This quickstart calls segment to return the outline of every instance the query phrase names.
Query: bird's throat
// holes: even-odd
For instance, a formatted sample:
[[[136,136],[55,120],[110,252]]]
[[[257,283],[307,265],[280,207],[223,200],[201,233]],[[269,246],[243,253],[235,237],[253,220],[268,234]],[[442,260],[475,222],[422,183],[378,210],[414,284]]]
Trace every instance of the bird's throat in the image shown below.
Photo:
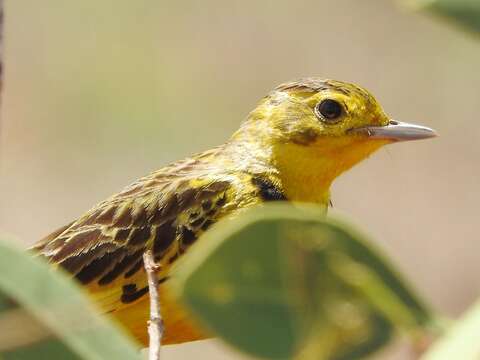
[[[328,205],[330,198],[330,187],[332,183],[339,175],[367,157],[384,144],[375,142],[359,142],[349,139],[322,139],[316,144],[310,144],[306,146],[292,143],[288,144],[283,144],[276,146],[273,152],[273,161],[278,171],[279,179],[287,198],[292,201],[309,202]]]
[[[291,146],[285,146],[274,160],[276,167],[279,171],[278,175],[284,192],[290,201],[309,202],[327,205],[330,199],[330,187],[333,180],[336,176],[335,170],[331,166],[329,162],[311,158],[309,151],[303,151],[302,147],[294,144]]]
[[[343,136],[335,137],[319,137],[313,141],[304,143],[290,142],[281,137],[261,136],[261,131],[247,124],[239,130],[226,145],[224,153],[230,161],[233,168],[241,171],[264,175],[280,187],[286,198],[290,201],[315,203],[328,206],[330,199],[330,186],[337,177],[387,143],[387,141],[373,141],[360,137]]]

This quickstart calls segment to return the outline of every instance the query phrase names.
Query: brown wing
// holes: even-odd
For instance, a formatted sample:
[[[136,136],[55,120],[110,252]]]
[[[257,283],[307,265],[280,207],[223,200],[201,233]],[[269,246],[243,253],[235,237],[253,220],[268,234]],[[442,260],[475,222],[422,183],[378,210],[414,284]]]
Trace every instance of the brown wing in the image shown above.
[[[52,263],[59,265],[71,273],[85,285],[94,282],[99,286],[106,286],[121,277],[127,279],[143,268],[142,254],[148,248],[153,249],[156,260],[161,264],[168,265],[172,262],[204,231],[221,216],[235,207],[233,192],[229,191],[231,184],[228,180],[213,180],[205,177],[185,180],[177,176],[171,177],[163,176],[161,181],[153,177],[144,179],[134,184],[121,193],[103,202],[76,221],[52,234],[35,245],[32,249]]]
[[[221,217],[235,210],[263,201],[282,200],[284,196],[274,183],[242,173],[229,173],[210,160],[218,151],[214,149],[164,168],[137,181],[120,193],[99,204],[79,219],[49,235],[33,246],[32,250],[56,266],[63,267],[87,287],[100,306],[107,312],[118,311],[128,304],[135,302],[148,292],[143,266],[143,254],[146,249],[152,249],[156,260],[161,266],[160,281],[166,280],[171,263],[211,225]]]

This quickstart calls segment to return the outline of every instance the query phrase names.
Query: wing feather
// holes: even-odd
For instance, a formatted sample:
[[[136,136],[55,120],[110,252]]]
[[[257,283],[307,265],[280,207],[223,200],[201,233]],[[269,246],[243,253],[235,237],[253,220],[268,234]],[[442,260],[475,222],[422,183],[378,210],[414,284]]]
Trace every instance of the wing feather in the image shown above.
[[[215,156],[215,149],[167,167],[140,179],[117,194],[99,204],[77,220],[59,229],[34,245],[31,250],[56,266],[64,268],[87,287],[92,298],[106,313],[110,313],[141,339],[145,338],[145,320],[148,312],[142,306],[147,304],[144,298],[148,291],[147,281],[143,268],[143,254],[146,249],[151,249],[162,270],[158,273],[160,284],[168,279],[170,266],[198,237],[220,218],[242,208],[264,201],[283,199],[281,191],[271,182],[262,181],[247,173],[230,173],[217,164],[212,166],[211,156]],[[180,329],[184,332],[194,334],[193,338],[202,338],[190,328],[186,316],[175,302],[168,301],[169,295],[162,292],[163,307],[167,309],[164,319],[167,327]]]
[[[105,286],[122,277],[127,278],[142,269],[142,254],[148,248],[153,249],[156,260],[166,264],[172,262],[204,231],[226,210],[228,191],[232,184],[228,181],[212,181],[207,178],[190,180],[180,179],[175,180],[170,177],[171,183],[157,182],[157,187],[151,187],[151,182],[147,182],[149,191],[138,185],[133,186],[140,195],[134,198],[131,186],[124,192],[100,204],[78,220],[56,231],[36,244],[32,249],[52,263],[62,267],[84,284],[89,284],[95,281],[97,286]]]

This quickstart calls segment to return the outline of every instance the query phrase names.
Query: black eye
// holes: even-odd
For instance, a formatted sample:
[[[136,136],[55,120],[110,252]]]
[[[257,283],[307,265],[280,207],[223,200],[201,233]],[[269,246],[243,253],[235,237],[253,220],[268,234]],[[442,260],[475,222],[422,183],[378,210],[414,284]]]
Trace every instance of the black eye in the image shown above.
[[[334,100],[330,99],[326,99],[316,105],[315,109],[316,115],[326,122],[331,122],[331,123],[335,122],[339,119],[343,112],[342,105],[338,102]]]

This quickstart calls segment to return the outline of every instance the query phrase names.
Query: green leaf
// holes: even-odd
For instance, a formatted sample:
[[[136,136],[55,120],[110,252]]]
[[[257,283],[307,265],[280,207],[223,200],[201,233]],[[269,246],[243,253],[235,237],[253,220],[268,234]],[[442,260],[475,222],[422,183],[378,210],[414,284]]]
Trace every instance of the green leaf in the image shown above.
[[[476,32],[480,32],[480,2],[477,0],[417,0],[415,1],[409,1],[416,7],[418,7],[452,20],[466,28],[467,28]]]
[[[32,359],[47,358],[70,359],[119,359],[123,360],[142,359],[138,347],[124,334],[99,314],[79,287],[67,275],[60,271],[52,271],[51,267],[27,253],[3,242],[0,242],[0,359]]]
[[[274,359],[351,359],[365,356],[385,345],[395,330],[399,329],[418,339],[436,327],[434,317],[394,270],[387,260],[368,244],[365,238],[341,221],[323,217],[321,209],[309,207],[294,207],[283,203],[261,207],[248,211],[235,219],[221,222],[196,243],[176,268],[171,285],[203,325],[237,348],[255,356]]]

